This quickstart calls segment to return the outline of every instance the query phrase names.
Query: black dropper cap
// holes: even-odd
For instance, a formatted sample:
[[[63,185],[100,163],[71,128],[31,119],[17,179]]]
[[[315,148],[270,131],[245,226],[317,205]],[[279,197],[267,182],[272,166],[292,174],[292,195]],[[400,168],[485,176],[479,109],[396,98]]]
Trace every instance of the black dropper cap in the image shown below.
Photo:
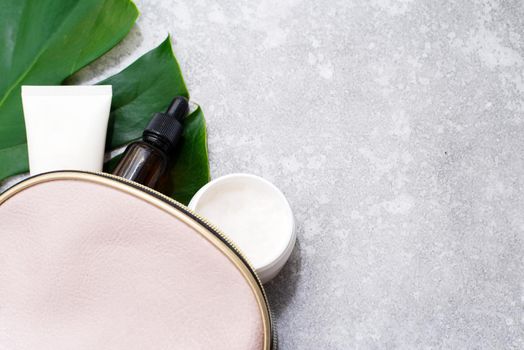
[[[173,99],[170,105],[164,113],[161,112],[155,113],[143,133],[143,139],[144,141],[152,144],[167,153],[171,152],[174,147],[177,143],[182,135],[183,127],[181,123],[188,113],[189,109],[188,99],[178,96]]]

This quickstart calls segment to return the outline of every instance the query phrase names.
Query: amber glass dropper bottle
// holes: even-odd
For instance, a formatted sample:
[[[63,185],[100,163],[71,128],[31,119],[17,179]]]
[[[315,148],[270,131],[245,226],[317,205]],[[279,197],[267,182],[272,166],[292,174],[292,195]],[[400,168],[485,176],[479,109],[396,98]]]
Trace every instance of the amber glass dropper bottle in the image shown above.
[[[170,162],[170,158],[182,134],[183,128],[182,121],[188,113],[189,107],[187,99],[183,97],[175,97],[172,101],[170,105],[164,113],[155,113],[143,133],[142,139],[128,145],[122,158],[113,172],[113,174],[139,183],[152,188],[156,188],[161,177],[167,170]]]

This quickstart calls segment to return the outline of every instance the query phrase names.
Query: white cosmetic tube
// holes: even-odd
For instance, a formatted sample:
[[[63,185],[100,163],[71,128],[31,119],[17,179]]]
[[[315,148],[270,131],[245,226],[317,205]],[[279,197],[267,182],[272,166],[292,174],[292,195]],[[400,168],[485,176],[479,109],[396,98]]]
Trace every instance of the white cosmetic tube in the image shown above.
[[[112,96],[112,88],[109,84],[98,86],[22,86],[22,99],[28,147],[30,171],[31,175],[57,170],[102,171],[106,136]]]

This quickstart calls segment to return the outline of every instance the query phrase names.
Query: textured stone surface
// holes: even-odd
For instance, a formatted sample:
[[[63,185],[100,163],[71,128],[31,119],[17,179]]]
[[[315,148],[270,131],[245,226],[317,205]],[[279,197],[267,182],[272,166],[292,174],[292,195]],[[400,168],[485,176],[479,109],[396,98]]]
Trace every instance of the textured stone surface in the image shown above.
[[[298,221],[298,244],[286,269],[267,287],[276,315],[282,349],[404,349],[443,348],[524,349],[524,6],[522,1],[487,1],[333,0],[265,0],[259,1],[137,0],[142,17],[125,42],[79,75],[82,81],[94,81],[116,72],[159,43],[169,32],[193,99],[202,105],[208,121],[210,153],[213,177],[233,172],[256,173],[274,182],[288,196]]]

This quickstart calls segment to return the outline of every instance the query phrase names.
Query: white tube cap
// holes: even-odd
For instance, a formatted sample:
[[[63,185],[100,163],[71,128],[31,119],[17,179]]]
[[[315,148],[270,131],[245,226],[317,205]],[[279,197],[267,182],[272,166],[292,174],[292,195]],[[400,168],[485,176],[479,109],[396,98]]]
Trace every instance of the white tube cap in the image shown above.
[[[291,208],[286,198],[278,188],[268,181],[260,177],[249,174],[238,173],[224,176],[216,179],[208,183],[197,192],[189,203],[189,208],[208,219],[226,234],[244,254],[255,269],[262,283],[267,283],[276,276],[289,258],[294,247],[296,239],[295,224]]]

